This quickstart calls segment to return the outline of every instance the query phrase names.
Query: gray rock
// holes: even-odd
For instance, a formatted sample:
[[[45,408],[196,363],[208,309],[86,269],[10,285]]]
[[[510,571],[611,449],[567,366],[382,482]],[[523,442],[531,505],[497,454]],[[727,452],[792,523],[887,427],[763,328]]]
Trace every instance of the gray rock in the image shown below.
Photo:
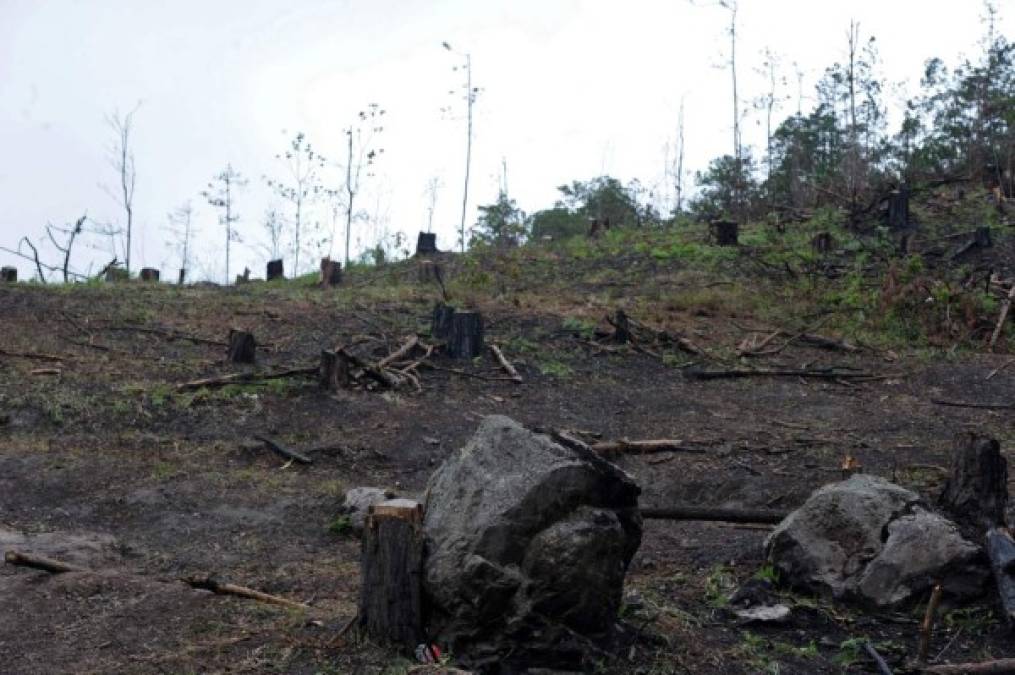
[[[781,522],[765,541],[768,557],[779,571],[782,580],[796,587],[837,597],[865,601],[882,607],[905,602],[929,588],[935,579],[945,579],[948,592],[961,596],[976,593],[987,576],[979,563],[979,548],[962,538],[954,524],[931,511],[916,493],[877,477],[858,473],[847,480],[819,488],[803,505]]]
[[[432,611],[431,634],[452,644],[457,653],[469,653],[474,664],[508,654],[530,665],[562,665],[570,657],[588,650],[587,644],[573,645],[575,633],[598,640],[610,636],[622,599],[624,574],[641,540],[641,519],[636,507],[640,489],[625,472],[594,454],[580,448],[566,448],[502,416],[486,417],[469,443],[440,466],[429,483],[424,528],[426,547],[424,586]]]
[[[346,491],[339,513],[349,517],[352,532],[358,536],[361,535],[371,506],[395,497],[395,493],[388,490],[372,487],[357,487]]]

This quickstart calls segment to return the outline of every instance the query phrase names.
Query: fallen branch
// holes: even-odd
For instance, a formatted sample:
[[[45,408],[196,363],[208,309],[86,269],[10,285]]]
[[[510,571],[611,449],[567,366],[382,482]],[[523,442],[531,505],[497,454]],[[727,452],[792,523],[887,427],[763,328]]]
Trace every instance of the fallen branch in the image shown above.
[[[880,675],[893,675],[892,670],[878,652],[869,640],[864,642],[864,648],[868,655],[875,664]]]
[[[750,377],[796,377],[812,379],[821,379],[834,381],[842,380],[870,381],[902,376],[897,374],[881,374],[858,371],[844,371],[830,368],[828,369],[745,369],[711,370],[689,369],[685,370],[685,375],[692,379],[705,380],[743,378]]]
[[[7,564],[32,568],[41,570],[56,574],[87,571],[86,569],[78,566],[41,556],[9,550],[5,554],[4,559]]]
[[[510,377],[514,381],[521,384],[524,380],[511,363],[507,359],[499,347],[493,343],[488,346],[502,368]]]
[[[687,447],[682,441],[665,439],[631,441],[624,438],[618,441],[593,443],[590,448],[601,455],[618,454],[647,454],[665,452],[678,452],[703,453],[705,450]]]
[[[1010,359],[1000,366],[992,370],[984,379],[988,381],[999,373],[1015,363],[1015,358]]]
[[[46,361],[57,362],[61,362],[65,360],[65,357],[43,353],[29,352],[23,352],[11,351],[0,349],[0,355],[5,356]]]
[[[920,672],[936,675],[998,675],[1015,673],[1015,658],[1004,658],[982,662],[926,666],[922,668]]]
[[[927,660],[937,609],[940,603],[943,590],[941,583],[936,583],[933,588],[921,627],[917,659],[918,664],[924,664]]]
[[[255,435],[254,438],[264,443],[270,449],[286,459],[303,464],[312,464],[313,460],[305,455],[293,450],[285,448],[274,441],[262,436]]]
[[[319,366],[295,368],[269,373],[236,373],[223,376],[195,380],[178,384],[176,389],[180,391],[204,388],[212,388],[224,386],[231,384],[256,382],[300,376],[315,375],[319,374]]]
[[[104,330],[115,331],[124,331],[155,335],[171,340],[184,340],[200,344],[206,344],[216,346],[227,347],[228,343],[224,341],[210,339],[179,332],[141,326],[125,325],[118,325],[114,326],[107,326]]]
[[[788,516],[788,512],[753,509],[735,509],[704,507],[685,505],[679,505],[665,508],[643,508],[639,510],[644,519],[676,520],[681,521],[711,521],[741,523],[776,524]]]
[[[397,350],[393,352],[376,364],[377,370],[382,370],[391,364],[401,359],[409,354],[411,350],[419,344],[419,340],[417,336],[412,336]]]
[[[1015,295],[1015,283],[1013,283],[1008,293],[1007,298],[1003,301],[997,323],[989,342],[989,348],[992,352],[1001,334]]]
[[[1000,410],[1015,409],[1015,404],[1003,404],[966,402],[960,401],[954,401],[934,398],[936,399],[931,399],[931,403],[945,406],[967,408],[985,409]]]
[[[335,352],[340,354],[353,366],[360,369],[368,376],[384,386],[394,389],[398,388],[402,384],[402,380],[398,376],[394,375],[382,368],[370,364],[366,362],[347,351],[344,346],[339,346]]]
[[[31,375],[58,375],[63,374],[61,370],[57,368],[37,368],[29,371]]]

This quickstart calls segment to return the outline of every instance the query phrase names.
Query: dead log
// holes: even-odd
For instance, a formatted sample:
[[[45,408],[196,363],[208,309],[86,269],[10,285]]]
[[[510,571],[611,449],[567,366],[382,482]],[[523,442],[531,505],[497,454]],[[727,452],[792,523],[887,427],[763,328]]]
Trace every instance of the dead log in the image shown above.
[[[790,513],[758,509],[736,509],[703,507],[691,505],[676,505],[671,507],[661,508],[643,508],[639,510],[644,519],[676,520],[681,521],[709,521],[739,523],[777,524],[787,517]]]
[[[931,675],[1012,675],[1015,671],[1015,658],[1004,658],[976,663],[968,663],[925,666],[920,671]]]
[[[150,282],[158,282],[160,278],[160,270],[153,268],[142,268],[140,272],[140,277],[141,281]]]
[[[423,556],[422,507],[418,502],[406,499],[387,500],[371,507],[364,530],[361,559],[360,592],[358,613],[360,626],[370,635],[377,639],[411,647],[421,643],[423,636],[422,560]]]
[[[505,356],[499,347],[494,344],[489,345],[491,351],[503,370],[507,373],[514,382],[519,383],[523,383],[523,378]]]
[[[45,571],[55,574],[59,574],[69,572],[78,572],[87,571],[85,568],[73,565],[60,561],[41,556],[24,553],[12,550],[8,550],[5,554],[4,559],[6,563],[11,565],[28,567]]]
[[[989,343],[989,348],[992,352],[1002,332],[1012,304],[1015,299],[1015,281],[1008,293],[1006,299],[1002,301],[999,317]]]
[[[0,268],[0,281],[7,283],[17,283],[17,268],[8,266]]]
[[[228,337],[227,360],[232,363],[254,363],[256,355],[256,342],[252,333],[236,329],[230,329]]]
[[[289,449],[282,446],[276,442],[266,437],[255,435],[254,438],[264,443],[266,447],[278,454],[285,459],[308,465],[313,463],[312,459],[294,450]]]
[[[400,348],[378,362],[376,368],[383,369],[389,365],[407,356],[419,343],[418,336],[410,336]]]
[[[300,376],[314,375],[319,373],[319,366],[296,368],[266,373],[236,373],[223,376],[195,380],[178,384],[176,389],[182,391],[197,389],[221,387],[231,384],[256,382]]]
[[[1005,526],[1005,514],[1008,498],[1007,484],[1008,476],[1007,461],[1000,451],[1000,444],[995,439],[974,434],[961,434],[955,438],[951,467],[951,472],[938,499],[938,505],[958,523],[966,535],[975,541],[980,539],[988,529]]]
[[[351,382],[351,375],[349,371],[349,362],[344,353],[340,353],[336,351],[322,350],[319,372],[319,380],[322,388],[331,391],[347,388]]]
[[[296,609],[309,609],[309,605],[241,586],[220,582],[212,577],[186,577],[179,580],[194,589],[209,591],[216,594],[240,597]]]
[[[5,356],[54,362],[62,362],[66,360],[66,358],[61,356],[43,353],[33,352],[28,352],[10,351],[0,348],[0,356]]]
[[[436,245],[436,233],[420,232],[418,234],[416,250],[416,255],[437,253],[438,251]]]
[[[446,352],[452,359],[470,359],[481,355],[483,347],[483,321],[480,313],[473,311],[455,311],[451,318],[450,330],[447,339]]]
[[[710,222],[710,232],[712,241],[715,245],[722,246],[737,246],[738,242],[739,226],[737,222],[726,220],[714,220]]]
[[[326,288],[339,285],[342,280],[342,266],[340,262],[331,260],[329,256],[321,259],[320,268],[320,275],[319,282],[321,286]]]
[[[431,335],[436,340],[445,340],[449,337],[451,330],[452,318],[455,312],[455,308],[443,302],[436,303],[432,314]]]
[[[350,366],[360,370],[367,376],[382,385],[389,388],[396,389],[403,384],[403,380],[398,376],[389,371],[375,366],[366,362],[349,352],[344,347],[340,347],[335,350],[339,357],[346,360]],[[351,368],[349,373],[352,374]]]
[[[944,406],[955,407],[979,409],[998,410],[1004,410],[1015,409],[1015,404],[999,403],[984,403],[957,401],[933,398],[930,403]]]
[[[272,260],[267,263],[266,272],[266,278],[268,282],[276,279],[284,279],[284,267],[283,260],[278,259],[276,260]]]
[[[1009,530],[1005,528],[991,528],[986,535],[986,549],[995,581],[1001,607],[1009,626],[1015,626],[1015,543]]]
[[[590,449],[602,455],[635,454],[648,454],[664,452],[677,452],[700,453],[704,450],[689,447],[680,440],[673,440],[665,439],[632,441],[623,439],[618,441],[606,442],[598,442],[591,445]]]

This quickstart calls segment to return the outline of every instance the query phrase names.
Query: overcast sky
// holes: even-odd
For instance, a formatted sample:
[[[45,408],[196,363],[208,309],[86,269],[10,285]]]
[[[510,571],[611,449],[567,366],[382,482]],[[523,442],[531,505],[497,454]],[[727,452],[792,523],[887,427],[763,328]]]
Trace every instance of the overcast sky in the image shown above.
[[[461,71],[452,70],[465,59],[440,47],[443,41],[472,57],[474,85],[481,88],[476,106],[469,223],[475,222],[476,206],[495,200],[505,163],[509,193],[528,213],[551,206],[562,183],[608,174],[653,188],[662,184],[666,145],[674,140],[681,97],[685,100],[686,167],[696,170],[731,147],[730,85],[726,70],[728,13],[712,4],[682,0],[446,0],[175,0],[0,0],[0,246],[16,248],[20,237],[43,238],[45,223],[65,224],[85,212],[96,221],[121,221],[117,204],[102,188],[117,183],[105,153],[112,139],[104,116],[136,107],[134,147],[138,175],[133,266],[156,266],[173,279],[180,259],[167,243],[166,213],[191,199],[199,233],[197,276],[223,279],[223,234],[215,213],[198,194],[228,161],[251,180],[237,198],[242,242],[233,251],[233,273],[247,265],[263,276],[265,236],[261,221],[273,198],[262,177],[285,175],[275,156],[295,131],[303,131],[321,154],[340,160],[346,128],[367,104],[377,102],[388,112],[376,145],[385,149],[359,203],[371,218],[353,229],[354,249],[362,251],[386,231],[414,236],[426,223],[426,183],[435,176],[441,180],[434,223],[440,248],[452,248],[460,216],[466,135]],[[859,21],[863,36],[876,35],[886,79],[916,87],[925,59],[938,55],[948,63],[977,52],[983,9],[977,0],[740,0],[738,56],[743,101],[765,92],[757,72],[765,47],[780,55],[788,81],[783,116],[796,111],[795,61],[805,71],[804,106],[808,108],[815,79],[827,65],[844,58],[849,20]],[[71,264],[80,270],[109,261],[108,244],[94,237],[77,251]],[[1001,0],[1001,33],[1015,33],[1015,1]],[[754,116],[746,126],[745,141],[758,145],[764,136]],[[0,263],[18,265],[22,278],[31,277],[31,264],[0,252]],[[330,230],[330,217],[323,208],[314,217]],[[336,170],[326,177],[335,188],[340,180]]]

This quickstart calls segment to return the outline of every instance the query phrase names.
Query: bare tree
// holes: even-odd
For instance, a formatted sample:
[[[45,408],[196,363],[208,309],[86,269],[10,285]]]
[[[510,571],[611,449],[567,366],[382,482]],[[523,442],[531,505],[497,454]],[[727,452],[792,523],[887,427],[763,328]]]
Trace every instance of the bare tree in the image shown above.
[[[461,218],[459,233],[460,248],[463,253],[466,245],[466,225],[468,194],[471,164],[471,154],[474,124],[473,109],[480,89],[473,86],[472,81],[471,54],[467,53],[458,56],[464,56],[465,60],[464,64],[453,68],[454,72],[461,68],[465,71],[466,79],[463,87],[467,108],[467,135],[465,171]],[[446,41],[441,44],[447,51],[458,54]]]
[[[78,219],[73,226],[66,228],[62,228],[56,227],[51,224],[47,224],[46,229],[47,235],[55,248],[63,254],[62,272],[64,284],[69,282],[69,266],[71,254],[75,240],[78,235],[82,234],[85,221],[87,220],[87,213]],[[58,232],[65,235],[65,242],[62,246],[54,236],[54,232]]]
[[[269,237],[269,242],[268,251],[270,259],[274,260],[279,258],[281,254],[281,246],[285,228],[285,221],[283,215],[275,208],[273,207],[266,210],[264,214],[263,226]]]
[[[684,180],[685,130],[685,97],[681,95],[677,126],[676,144],[672,165],[668,167],[674,190],[674,204],[673,213],[678,214],[683,210]]]
[[[122,116],[117,110],[106,116],[106,122],[113,135],[113,140],[107,149],[109,163],[117,174],[119,185],[116,191],[104,188],[124,210],[125,220],[125,227],[121,228],[125,236],[123,255],[128,276],[130,272],[134,210],[133,206],[136,181],[136,165],[131,143],[131,136],[133,129],[133,118],[140,106],[139,102],[128,114]],[[109,231],[116,231],[112,227]]]
[[[443,185],[443,183],[439,176],[431,176],[427,182],[424,191],[424,195],[426,199],[427,229],[428,233],[432,231],[432,227],[435,210],[439,192]]]
[[[356,197],[359,193],[364,170],[369,174],[369,168],[378,156],[384,152],[383,148],[374,148],[374,138],[384,130],[380,120],[386,112],[375,103],[370,103],[366,110],[358,112],[358,122],[344,130],[347,140],[346,175],[344,184],[346,225],[344,258],[346,267],[349,266],[352,224],[354,216],[354,205]]]
[[[169,231],[174,237],[174,241],[169,243],[176,245],[181,257],[181,265],[178,283],[183,284],[186,278],[187,272],[190,268],[190,242],[195,231],[192,220],[193,208],[189,199],[167,215],[170,226]]]
[[[268,185],[281,197],[293,204],[294,216],[292,221],[294,242],[293,246],[294,262],[294,276],[299,275],[299,258],[301,246],[301,238],[304,222],[304,207],[321,195],[324,190],[320,182],[320,171],[326,161],[324,157],[315,152],[303,132],[298,132],[289,143],[289,147],[282,153],[276,155],[276,159],[283,162],[289,174],[288,181],[265,179]]]
[[[228,163],[227,167],[214,177],[212,181],[208,183],[208,188],[201,193],[207,200],[210,205],[222,210],[219,221],[225,228],[226,239],[225,248],[225,281],[227,285],[231,282],[230,271],[230,244],[234,241],[241,241],[233,225],[239,220],[239,215],[233,211],[233,202],[236,191],[244,187],[247,183],[246,179]]]

